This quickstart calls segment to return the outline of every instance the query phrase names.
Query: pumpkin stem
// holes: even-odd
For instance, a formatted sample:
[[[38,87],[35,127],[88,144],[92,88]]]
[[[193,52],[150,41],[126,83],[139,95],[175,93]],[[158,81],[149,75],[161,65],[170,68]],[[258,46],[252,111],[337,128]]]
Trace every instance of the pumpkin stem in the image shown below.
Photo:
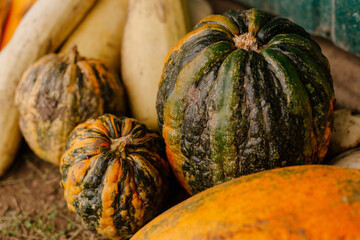
[[[126,135],[128,136],[123,136],[119,138],[115,139],[111,139],[111,143],[110,147],[111,151],[115,153],[118,156],[122,158],[126,158],[127,154],[126,149],[127,146],[133,143],[133,139],[131,135]]]
[[[77,49],[77,47],[75,44],[74,47],[71,49],[69,54],[68,55],[68,63],[71,64],[76,64],[76,61],[77,63],[80,59],[79,53]]]
[[[234,43],[235,41],[235,46],[239,49],[243,49],[247,51],[251,51],[260,52],[261,48],[261,47],[258,40],[256,39],[252,33],[248,32],[241,35],[236,35],[233,39]]]

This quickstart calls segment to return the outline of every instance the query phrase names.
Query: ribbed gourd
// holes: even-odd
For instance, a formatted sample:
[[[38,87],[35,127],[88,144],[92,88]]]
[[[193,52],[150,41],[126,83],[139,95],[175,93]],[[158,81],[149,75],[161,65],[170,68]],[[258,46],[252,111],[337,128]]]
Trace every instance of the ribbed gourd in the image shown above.
[[[123,86],[118,76],[101,61],[93,59],[80,57],[75,46],[68,55],[58,54],[50,54],[41,58],[31,65],[25,72],[22,77],[16,91],[15,101],[19,111],[19,123],[21,132],[29,146],[41,159],[58,165],[62,156],[67,138],[76,125],[87,120],[89,117],[96,117],[106,113],[112,113],[120,116],[126,114],[126,100]]]
[[[206,17],[197,24],[192,31],[181,39],[172,49],[167,56],[157,97],[157,109],[160,130],[166,144],[167,157],[178,180],[189,193],[194,194],[218,184],[243,175],[284,166],[315,163],[320,163],[326,154],[332,129],[334,96],[333,85],[328,61],[317,44],[303,28],[285,18],[275,17],[256,9],[247,10],[231,10],[221,15],[213,15]]]
[[[112,239],[127,239],[146,223],[154,218],[162,210],[168,195],[170,168],[166,159],[163,139],[157,134],[147,129],[145,125],[132,118],[117,117],[108,113],[97,118],[92,118],[77,126],[68,138],[65,151],[61,159],[60,169],[62,178],[61,184],[64,189],[64,195],[69,209],[78,214],[92,231]]]

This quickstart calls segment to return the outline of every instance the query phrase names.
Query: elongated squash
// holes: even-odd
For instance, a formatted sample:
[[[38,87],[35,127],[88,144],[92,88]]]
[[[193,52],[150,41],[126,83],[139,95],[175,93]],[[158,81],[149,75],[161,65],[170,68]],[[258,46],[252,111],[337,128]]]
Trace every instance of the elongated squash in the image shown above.
[[[157,93],[165,58],[167,53],[176,42],[188,31],[190,24],[186,1],[180,0],[158,0],[154,1],[144,0],[129,0],[128,13],[127,20],[125,26],[121,57],[121,68],[122,78],[129,97],[130,108],[134,117],[151,129],[157,130],[157,117],[155,105]]]
[[[212,8],[210,4],[207,0],[188,0],[189,10],[191,21],[191,25],[194,26],[202,19],[209,15],[213,14],[213,12]]]
[[[104,62],[115,70],[118,71],[120,67],[120,50],[124,26],[126,18],[127,6],[128,0],[99,0],[94,7],[66,41],[60,52],[67,54],[75,44],[82,56],[89,58],[93,58]]]
[[[9,11],[11,3],[11,0],[4,0],[0,1],[0,43],[3,35],[3,31],[4,25],[8,16]]]
[[[83,0],[38,0],[24,17],[8,45],[0,52],[0,128],[2,132],[2,136],[0,139],[0,174],[1,176],[13,160],[19,145],[21,137],[18,124],[18,113],[14,101],[14,96],[16,87],[20,79],[21,75],[28,66],[37,59],[47,53],[55,51],[69,34],[81,20],[96,0],[81,1]]]
[[[36,1],[37,0],[12,0],[11,3],[10,8],[7,19],[4,26],[3,35],[1,39],[0,49],[3,49],[10,40],[12,37],[18,25],[25,14]]]

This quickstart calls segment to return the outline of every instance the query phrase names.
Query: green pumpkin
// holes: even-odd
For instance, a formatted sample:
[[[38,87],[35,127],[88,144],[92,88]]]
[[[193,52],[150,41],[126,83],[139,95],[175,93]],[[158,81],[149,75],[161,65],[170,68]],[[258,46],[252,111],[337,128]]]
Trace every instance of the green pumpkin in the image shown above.
[[[159,127],[166,144],[167,157],[178,180],[189,193],[194,194],[210,187],[243,175],[284,166],[316,163],[320,163],[326,154],[329,143],[333,119],[334,91],[328,61],[321,52],[320,48],[303,28],[284,18],[274,18],[264,12],[254,9],[249,10],[229,11],[222,15],[214,15],[206,17],[195,26],[194,30],[182,38],[167,55],[157,98],[157,109],[159,120]]]

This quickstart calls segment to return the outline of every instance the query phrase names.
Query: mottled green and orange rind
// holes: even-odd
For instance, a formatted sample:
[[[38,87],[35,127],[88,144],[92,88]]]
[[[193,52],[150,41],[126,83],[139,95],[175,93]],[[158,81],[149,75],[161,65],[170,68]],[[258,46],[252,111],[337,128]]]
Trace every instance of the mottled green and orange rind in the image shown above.
[[[168,159],[180,183],[189,193],[194,194],[207,188],[236,177],[263,170],[286,166],[321,162],[327,151],[332,127],[334,94],[328,61],[323,55],[320,48],[303,28],[284,18],[274,18],[267,14],[255,9],[243,11],[232,10],[222,15],[211,15],[199,22],[193,31],[189,33],[175,45],[166,58],[157,100],[157,108],[159,120],[159,128],[165,140]],[[235,37],[249,32],[258,40],[258,51],[248,51],[235,47]]]
[[[154,239],[158,240],[207,239],[265,240],[276,239],[280,240],[291,239],[315,239],[319,240],[338,239],[349,240],[360,239],[360,171],[331,166],[319,165],[306,165],[289,167],[265,171],[238,178],[206,190],[190,198],[168,210],[141,229],[133,236],[132,240],[146,240]]]
[[[100,61],[92,59],[86,59],[79,56],[75,49],[67,56],[51,54],[43,57],[28,68],[19,84],[16,93],[16,103],[19,109],[20,129],[26,141],[30,147],[40,158],[55,164],[59,164],[61,156],[63,152],[67,138],[76,125],[87,120],[88,118],[99,116],[105,113],[111,113],[119,115],[124,115],[126,111],[125,95],[123,87],[117,75],[109,69]]]
[[[77,126],[71,134],[67,142],[66,149],[61,160],[61,171],[62,179],[61,184],[64,189],[64,195],[69,209],[80,216],[92,231],[112,239],[126,239],[134,233],[147,222],[156,216],[162,208],[167,195],[169,171],[169,166],[165,159],[164,144],[160,136],[150,131],[142,124],[131,118],[118,118],[113,115],[107,114],[97,118],[91,119]],[[111,148],[114,139],[127,138],[126,146],[118,152]]]

